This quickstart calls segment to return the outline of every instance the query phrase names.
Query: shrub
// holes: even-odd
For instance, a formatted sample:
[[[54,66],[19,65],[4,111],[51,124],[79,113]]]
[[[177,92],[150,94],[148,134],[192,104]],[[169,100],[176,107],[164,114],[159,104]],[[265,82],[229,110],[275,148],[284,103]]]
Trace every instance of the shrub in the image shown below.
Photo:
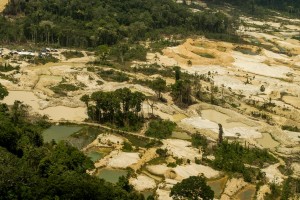
[[[65,52],[60,53],[66,57],[66,59],[76,58],[83,57],[84,57],[84,54],[82,52],[78,51],[63,51]]]
[[[144,133],[148,136],[152,137],[161,138],[159,139],[170,137],[172,133],[176,126],[176,123],[172,122],[168,120],[154,120],[149,123],[149,127],[147,131]]]

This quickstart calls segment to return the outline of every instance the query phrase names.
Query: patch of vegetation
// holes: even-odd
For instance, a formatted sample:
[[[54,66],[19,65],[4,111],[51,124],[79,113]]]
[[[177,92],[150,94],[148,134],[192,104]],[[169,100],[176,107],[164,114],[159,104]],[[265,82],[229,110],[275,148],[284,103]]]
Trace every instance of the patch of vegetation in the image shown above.
[[[296,126],[283,125],[281,128],[283,129],[281,130],[286,130],[294,132],[300,132],[300,128],[299,128]]]
[[[61,53],[61,54],[65,56],[66,59],[77,58],[84,57],[84,54],[80,51],[65,51]]]
[[[34,58],[29,60],[30,63],[38,65],[41,64],[45,65],[44,64],[52,62],[53,63],[55,63],[59,61],[60,60],[56,58],[51,55],[46,55],[48,56],[42,56],[34,57]]]
[[[200,176],[192,176],[186,179],[182,180],[182,182],[178,183],[172,187],[170,195],[173,199],[188,199],[195,200],[200,198],[204,200],[209,200],[214,198],[214,191],[208,186],[206,182],[206,178],[202,175]]]
[[[166,163],[166,158],[164,157],[157,157],[151,160],[146,164],[150,165],[157,165]]]
[[[156,64],[153,64],[149,65],[140,65],[136,67],[132,68],[133,72],[138,73],[142,73],[142,74],[151,76],[152,75],[158,74],[164,77],[172,77],[174,76],[174,72],[173,72],[172,68],[162,68],[158,65]]]
[[[162,120],[158,119],[160,120],[154,120],[149,123],[149,127],[147,131],[146,130],[145,135],[152,137],[163,139],[164,138],[170,137],[172,134],[172,133],[176,126],[176,123],[172,122],[168,120]]]
[[[197,52],[192,52],[202,57],[207,58],[209,58],[212,59],[216,57],[212,54],[208,53],[205,53],[201,52],[203,53]]]
[[[299,40],[300,42],[300,36],[299,35],[297,36],[293,36],[292,39]]]
[[[173,163],[169,163],[168,162],[167,167],[175,168],[177,165],[177,164],[172,162]]]
[[[0,78],[6,80],[10,81],[16,84],[17,83],[20,81],[12,76],[14,75],[8,75],[1,73],[0,74]]]
[[[165,40],[157,40],[159,41],[155,41],[151,42],[150,46],[150,50],[153,52],[158,52],[162,53],[162,50],[167,47],[177,46],[181,44],[180,43],[179,41]]]
[[[53,92],[62,96],[66,96],[67,94],[67,92],[79,90],[81,88],[77,86],[76,85],[64,83],[61,83],[55,86],[50,87],[50,88]]]
[[[258,51],[254,51],[250,48],[239,46],[238,46],[234,48],[234,50],[240,52],[244,54],[251,55],[259,55],[259,54],[261,50],[261,49],[256,50]]]
[[[98,73],[101,77],[103,79],[107,81],[111,81],[122,82],[129,81],[129,76],[126,74],[122,72],[117,71],[110,69],[112,70],[102,70],[99,72]]]
[[[225,141],[216,147],[214,154],[215,158],[212,162],[212,166],[219,170],[223,170],[229,172],[237,172],[243,174],[245,181],[252,181],[250,180],[255,179],[259,171],[252,168],[248,168],[244,165],[247,164],[262,167],[265,163],[272,164],[278,161],[266,150],[255,148],[244,147],[237,142],[228,143],[230,142]]]
[[[157,154],[161,157],[167,157],[167,149],[164,149],[158,148],[156,151]]]
[[[11,65],[6,63],[5,62],[3,66],[3,64],[1,65],[0,66],[0,72],[7,72],[15,70],[19,70],[21,68],[18,66],[14,67]]]
[[[200,133],[194,133],[196,134],[192,134],[192,140],[191,138],[192,146],[197,148],[201,146],[202,147],[204,148],[202,149],[206,149],[206,148],[208,144],[207,138],[206,137],[199,134]]]
[[[122,151],[127,152],[132,152],[133,150],[133,149],[132,145],[128,142],[125,141],[123,144]]]

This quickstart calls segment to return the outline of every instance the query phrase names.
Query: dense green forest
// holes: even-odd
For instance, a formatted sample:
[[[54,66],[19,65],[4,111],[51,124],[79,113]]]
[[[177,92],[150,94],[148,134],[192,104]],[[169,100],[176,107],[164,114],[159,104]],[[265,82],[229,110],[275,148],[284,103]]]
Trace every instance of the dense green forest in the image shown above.
[[[105,44],[110,45],[129,40],[133,42],[146,39],[151,39],[153,40],[162,38],[164,34],[168,35],[173,34],[184,35],[190,33],[202,33],[206,32],[217,33],[228,33],[232,24],[230,19],[224,14],[220,12],[209,12],[209,11],[194,13],[188,9],[185,5],[176,3],[172,0],[150,0],[146,1],[140,0],[85,0],[81,1],[73,0],[66,1],[54,0],[11,0],[4,11],[4,16],[11,16],[9,20],[5,17],[0,17],[0,42],[4,43],[15,42],[24,42],[29,41],[38,43],[55,44],[61,46],[94,47]]]

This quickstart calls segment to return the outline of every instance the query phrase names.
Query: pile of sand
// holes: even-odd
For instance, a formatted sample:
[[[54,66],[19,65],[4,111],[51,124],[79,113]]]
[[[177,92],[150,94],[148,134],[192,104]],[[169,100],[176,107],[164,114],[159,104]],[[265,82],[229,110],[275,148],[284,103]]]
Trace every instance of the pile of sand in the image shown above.
[[[232,196],[238,191],[247,185],[247,183],[241,178],[233,178],[229,180],[228,180],[225,187],[224,191],[221,197],[221,199],[227,199],[226,196],[232,197],[230,196]]]
[[[133,185],[134,189],[138,191],[143,191],[153,189],[156,187],[156,183],[155,183],[154,179],[151,178],[147,176],[143,175],[139,175],[135,178],[130,178],[129,181],[130,184]]]
[[[263,170],[261,171],[266,173],[266,178],[267,178],[269,183],[282,184],[282,183],[286,177],[283,175],[281,173],[278,168],[278,167],[280,164],[281,163],[276,163],[278,164],[271,165],[266,168],[262,169]]]
[[[177,139],[168,139],[161,141],[163,142],[163,146],[160,148],[166,149],[168,150],[168,154],[178,158],[188,159],[192,161],[194,161],[195,158],[201,159],[202,158],[202,154],[199,149],[195,148],[194,149],[191,145],[191,142],[183,140]]]
[[[140,158],[139,153],[133,153],[123,152],[119,152],[117,155],[109,159],[108,162],[107,166],[109,167],[116,168],[126,168],[133,164],[138,162]]]
[[[182,180],[187,178],[191,176],[197,176],[201,174],[203,174],[206,178],[210,179],[211,178],[215,178],[219,176],[220,174],[219,172],[207,166],[195,164],[196,163],[192,163],[188,165],[178,166],[174,168],[173,169],[177,175],[176,179],[178,180]]]

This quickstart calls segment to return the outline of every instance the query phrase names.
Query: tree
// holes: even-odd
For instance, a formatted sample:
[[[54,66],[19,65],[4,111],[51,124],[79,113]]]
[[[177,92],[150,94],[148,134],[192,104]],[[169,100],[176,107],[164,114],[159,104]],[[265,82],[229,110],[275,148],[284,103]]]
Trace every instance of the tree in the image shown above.
[[[6,88],[0,83],[0,100],[3,100],[5,96],[6,97],[8,94],[8,92]]]
[[[223,129],[222,124],[218,124],[219,128],[219,133],[218,137],[219,137],[218,142],[220,145],[223,141],[223,136],[224,132]]]
[[[176,66],[175,68],[174,66],[175,76],[175,80],[178,81],[180,80],[181,76],[181,74],[180,67]]]
[[[171,190],[170,196],[176,200],[183,199],[200,200],[198,199],[208,200],[212,200],[214,197],[214,191],[208,186],[206,182],[206,178],[202,175],[200,176],[192,176],[175,185],[174,186]]]
[[[103,61],[107,61],[107,59],[110,53],[110,50],[108,46],[106,45],[101,45],[97,48],[96,55],[99,56],[100,60]]]
[[[84,95],[80,98],[81,101],[85,103],[87,108],[89,107],[90,96],[86,94]]]
[[[265,90],[265,86],[263,85],[261,85],[260,90],[262,92],[266,91]]]
[[[145,135],[152,137],[161,138],[166,138],[172,135],[172,133],[176,126],[176,123],[172,122],[168,120],[154,120],[149,123],[149,127],[147,131],[146,130]]]
[[[151,87],[156,93],[158,98],[158,99],[162,99],[162,97],[161,93],[165,91],[166,89],[166,81],[161,78],[157,78],[152,82]]]

